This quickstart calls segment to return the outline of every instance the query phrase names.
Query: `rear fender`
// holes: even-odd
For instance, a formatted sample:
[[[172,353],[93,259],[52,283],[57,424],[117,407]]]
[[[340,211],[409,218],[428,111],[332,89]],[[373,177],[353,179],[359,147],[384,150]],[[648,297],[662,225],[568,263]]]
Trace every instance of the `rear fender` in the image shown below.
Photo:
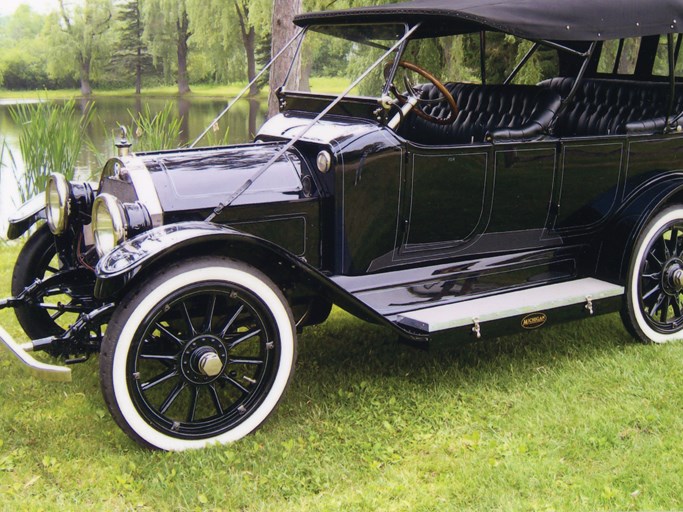
[[[683,174],[668,174],[666,179],[653,184],[628,201],[615,216],[614,220],[600,233],[601,243],[593,245],[601,248],[597,256],[596,277],[621,284],[626,282],[629,265],[634,245],[644,227],[656,212],[669,205],[677,203],[683,204]]]
[[[328,278],[324,274],[301,259],[269,241],[225,226],[207,222],[183,222],[163,226],[147,231],[123,243],[102,258],[98,264],[96,274],[95,297],[116,301],[136,282],[149,272],[172,261],[199,254],[211,254],[228,255],[257,267],[266,274],[285,291],[296,291],[322,297],[338,305],[355,316],[390,327],[404,338],[424,341],[423,337],[414,335],[389,321]]]

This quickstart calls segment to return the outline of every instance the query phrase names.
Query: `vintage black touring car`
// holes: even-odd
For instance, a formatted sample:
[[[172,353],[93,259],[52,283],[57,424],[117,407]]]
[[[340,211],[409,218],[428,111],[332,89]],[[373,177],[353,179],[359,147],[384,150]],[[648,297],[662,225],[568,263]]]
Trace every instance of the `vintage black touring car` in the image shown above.
[[[660,343],[680,337],[683,326],[683,93],[682,0],[563,0],[418,0],[408,3],[298,15],[295,22],[302,29],[290,43],[295,62],[285,83],[276,92],[281,112],[267,121],[251,144],[130,154],[121,142],[121,154],[107,163],[97,184],[67,182],[61,175],[52,175],[44,198],[28,202],[12,218],[8,237],[17,238],[43,218],[25,244],[13,273],[12,294],[0,305],[13,308],[31,342],[19,344],[0,328],[1,341],[21,360],[43,376],[65,380],[71,370],[34,359],[29,351],[45,351],[74,364],[99,351],[102,393],[114,419],[129,436],[146,446],[174,451],[236,440],[258,428],[279,403],[294,369],[298,329],[324,321],[333,303],[359,317],[385,326],[403,340],[425,345],[438,334],[479,338],[617,311],[635,338]],[[339,96],[313,91],[299,79],[300,57],[312,72],[325,73],[325,59],[358,75]],[[499,55],[490,55],[493,42],[518,41],[519,61],[501,80]],[[481,58],[465,72],[457,50],[476,47]],[[528,67],[543,60],[543,72],[530,86]]]

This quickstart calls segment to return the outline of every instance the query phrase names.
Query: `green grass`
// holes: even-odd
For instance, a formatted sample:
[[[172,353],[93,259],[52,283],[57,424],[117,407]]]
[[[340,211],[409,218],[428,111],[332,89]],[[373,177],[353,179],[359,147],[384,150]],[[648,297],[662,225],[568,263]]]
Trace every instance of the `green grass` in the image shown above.
[[[0,99],[31,99],[58,100],[80,98],[81,96],[79,89],[39,90],[13,91],[0,89]],[[246,84],[237,83],[224,85],[200,84],[191,85],[191,92],[185,96],[189,97],[205,97],[228,98],[236,96]],[[319,92],[341,93],[350,82],[345,78],[323,78],[312,79],[312,88]],[[177,86],[156,86],[142,89],[141,97],[161,97],[178,96]],[[134,95],[134,88],[116,89],[111,90],[95,89],[91,98]],[[268,87],[264,87],[259,95],[259,99],[266,99],[268,95]]]
[[[293,383],[276,413],[257,433],[234,444],[188,453],[154,453],[139,448],[112,423],[99,393],[96,358],[74,368],[74,383],[56,384],[34,380],[2,350],[0,356],[0,502],[5,510],[254,510],[261,511],[340,510],[432,511],[454,510],[680,510],[683,506],[683,414],[683,343],[647,347],[630,340],[616,315],[492,340],[462,344],[441,344],[427,353],[396,344],[392,334],[335,310],[327,323],[306,330],[300,337],[298,365]],[[8,293],[11,268],[19,248],[12,246],[0,250],[0,295]],[[0,311],[0,323],[19,338],[19,329],[10,310]]]

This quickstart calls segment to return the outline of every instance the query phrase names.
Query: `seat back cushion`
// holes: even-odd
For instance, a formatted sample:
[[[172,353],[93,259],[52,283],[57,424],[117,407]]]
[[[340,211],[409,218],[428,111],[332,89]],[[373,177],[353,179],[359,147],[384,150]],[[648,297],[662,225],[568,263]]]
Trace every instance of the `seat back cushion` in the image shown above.
[[[661,124],[663,128],[669,100],[669,85],[664,83],[619,81],[615,80],[589,79],[582,82],[568,107],[560,116],[554,129],[554,134],[561,137],[621,134],[634,130],[637,126],[653,129]],[[539,85],[560,94],[563,98],[567,98],[573,86],[575,79],[570,77],[557,77],[543,81]],[[677,86],[674,104],[674,112],[683,112],[683,87]]]
[[[412,112],[402,124],[400,134],[417,143],[433,145],[444,145],[480,142],[497,138],[534,138],[544,133],[560,105],[561,99],[558,93],[547,88],[535,86],[513,85],[484,85],[457,83],[446,83],[446,87],[453,96],[458,106],[459,111],[453,122],[447,125],[439,125],[421,118]],[[448,117],[449,111],[446,101],[422,105],[424,112],[438,118]],[[421,86],[424,99],[438,99],[442,94],[431,84]]]

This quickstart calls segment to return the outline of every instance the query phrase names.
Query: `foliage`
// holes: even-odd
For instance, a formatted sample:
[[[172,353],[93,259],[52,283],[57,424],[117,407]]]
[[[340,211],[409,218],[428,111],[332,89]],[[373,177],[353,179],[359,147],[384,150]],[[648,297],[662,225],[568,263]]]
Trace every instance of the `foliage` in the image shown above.
[[[180,147],[180,140],[182,119],[178,117],[175,107],[171,102],[167,102],[161,111],[153,114],[150,108],[149,104],[145,104],[144,109],[136,115],[129,111],[131,119],[131,126],[128,131],[135,136],[134,147],[135,151],[143,151],[169,149]]]
[[[99,391],[97,358],[73,367],[74,383],[58,384],[34,380],[4,349],[0,349],[0,393],[9,398],[0,410],[0,499],[6,510],[100,510],[333,511],[342,510],[369,511],[614,510],[680,510],[683,493],[682,418],[683,343],[658,346],[635,344],[621,327],[617,314],[518,335],[461,344],[442,342],[427,352],[396,344],[393,334],[335,310],[324,325],[303,330],[295,376],[281,406],[257,433],[231,445],[212,447],[202,451],[168,454],[143,450],[126,437],[111,419]],[[8,295],[12,265],[20,249],[15,246],[0,250],[0,296]],[[10,310],[1,310],[0,324],[21,341],[21,332]]]
[[[19,145],[24,164],[24,173],[16,176],[21,200],[25,201],[44,189],[49,175],[54,172],[61,173],[69,179],[73,178],[79,153],[87,137],[86,129],[92,120],[93,111],[89,103],[83,104],[80,111],[73,99],[65,103],[43,102],[17,104],[11,107],[10,114],[14,122],[22,128],[19,137]]]
[[[118,72],[130,80],[135,80],[137,95],[141,92],[142,74],[150,74],[153,70],[153,58],[143,37],[144,33],[144,23],[142,17],[141,6],[142,0],[129,0],[120,6],[118,19],[116,24],[118,37],[116,48],[110,65],[113,70]]]
[[[81,8],[67,9],[67,14],[38,15],[25,6],[0,22],[0,43],[5,50],[0,56],[0,81],[4,73],[4,86],[42,88],[68,87],[87,76],[87,56],[91,55],[90,81],[93,87],[113,88],[133,85],[144,76],[145,85],[176,84],[181,94],[189,90],[189,83],[242,83],[255,75],[269,56],[273,3],[269,0],[243,0],[225,2],[221,0],[120,0],[115,11],[111,11],[111,0],[87,0]],[[449,81],[476,81],[480,79],[479,34],[471,34],[432,42],[411,43],[413,60]],[[329,45],[308,46],[303,52],[301,85],[305,89],[309,86],[308,71],[317,77],[335,79],[358,75],[361,67],[369,64],[370,54],[362,52],[351,59],[343,50],[344,41]],[[499,83],[506,77],[532,43],[492,31],[486,37],[487,79],[488,83]],[[556,68],[555,51],[541,47],[517,76],[517,83],[533,83],[550,75]],[[340,9],[369,3],[356,0],[304,0],[303,10]],[[381,75],[365,80],[359,92],[364,94],[374,93],[381,83]],[[443,61],[444,66],[429,68],[437,57]],[[111,12],[117,16],[116,22],[104,23]],[[249,93],[254,96],[265,83],[259,84]],[[371,3],[384,3],[391,0],[379,0]]]
[[[171,69],[167,64],[174,62],[179,94],[183,94],[190,91],[187,73],[188,43],[190,32],[186,0],[144,0],[141,11],[144,25],[144,37],[150,51],[156,60],[161,58],[165,66],[166,73],[169,77]]]

